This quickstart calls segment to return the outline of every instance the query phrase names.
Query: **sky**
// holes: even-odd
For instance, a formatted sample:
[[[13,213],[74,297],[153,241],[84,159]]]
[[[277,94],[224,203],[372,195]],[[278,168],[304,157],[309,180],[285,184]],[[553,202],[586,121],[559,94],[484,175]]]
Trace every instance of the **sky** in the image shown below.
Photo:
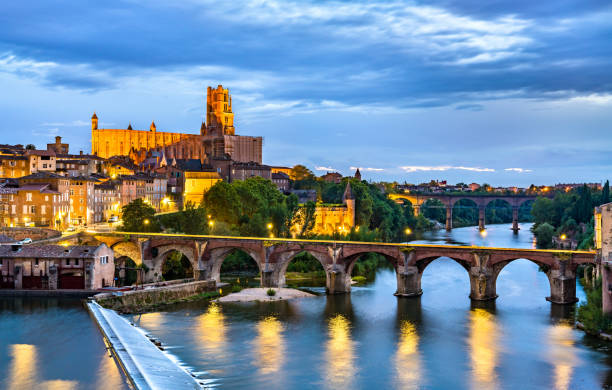
[[[90,117],[95,110],[101,127],[147,129],[153,119],[159,131],[198,133],[204,113],[206,87],[221,84],[232,93],[237,134],[264,136],[264,164],[288,166],[303,163],[319,175],[333,170],[349,176],[359,166],[364,179],[418,183],[433,179],[521,186],[575,182],[601,182],[612,177],[612,4],[608,1],[561,0],[551,1],[515,0],[352,1],[270,0],[221,1],[198,0],[100,1],[20,1],[3,2],[0,14],[0,143],[33,143],[41,149],[58,134],[70,143],[71,151],[90,151]]]

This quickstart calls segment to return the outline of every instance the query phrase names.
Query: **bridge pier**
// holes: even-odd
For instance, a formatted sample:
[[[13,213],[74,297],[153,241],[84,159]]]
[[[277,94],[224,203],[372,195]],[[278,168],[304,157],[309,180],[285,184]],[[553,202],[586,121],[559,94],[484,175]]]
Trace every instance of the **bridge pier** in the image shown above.
[[[518,221],[519,207],[515,206],[512,209],[512,229],[515,234],[520,230],[518,223]]]
[[[478,222],[479,230],[485,230],[485,211],[486,209],[484,205],[480,205],[479,208],[479,213]]]
[[[394,295],[402,297],[414,297],[422,295],[421,282],[421,278],[422,274],[419,272],[417,267],[413,266],[404,267],[403,271],[396,271],[397,283],[397,290]]]
[[[326,294],[339,294],[350,293],[351,289],[351,277],[343,270],[339,267],[335,266],[329,271],[326,270]]]
[[[549,279],[550,283],[551,296],[545,298],[546,300],[556,304],[572,304],[578,301],[576,297],[576,279],[575,272],[565,269],[564,262],[561,262],[561,270],[550,270],[547,275]]]
[[[470,283],[470,299],[478,301],[484,301],[496,299],[498,296],[496,293],[496,276],[494,270],[489,267],[472,266],[469,271]]]
[[[451,231],[452,229],[452,213],[453,209],[451,205],[447,205],[446,208],[446,219],[445,223],[446,227],[446,231]]]

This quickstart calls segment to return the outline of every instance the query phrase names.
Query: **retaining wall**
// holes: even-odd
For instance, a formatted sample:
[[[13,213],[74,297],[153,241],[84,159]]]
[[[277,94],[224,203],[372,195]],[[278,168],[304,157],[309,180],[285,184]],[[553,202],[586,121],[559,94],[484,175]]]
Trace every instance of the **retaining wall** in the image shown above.
[[[213,280],[207,280],[205,281],[197,281],[179,284],[175,284],[158,287],[151,287],[139,290],[111,293],[103,293],[95,295],[94,298],[101,306],[123,312],[137,312],[145,310],[153,306],[183,299],[208,291],[214,291],[217,283]]]

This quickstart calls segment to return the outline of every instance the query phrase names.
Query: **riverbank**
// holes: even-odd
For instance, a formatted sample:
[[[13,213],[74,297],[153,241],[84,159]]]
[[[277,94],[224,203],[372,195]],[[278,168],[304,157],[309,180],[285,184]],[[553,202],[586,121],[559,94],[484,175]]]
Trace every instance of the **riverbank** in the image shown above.
[[[249,288],[222,297],[215,300],[217,302],[242,302],[265,301],[275,301],[308,297],[313,297],[316,295],[299,290],[288,288],[276,288],[270,289],[275,292],[273,296],[268,295],[268,288]]]

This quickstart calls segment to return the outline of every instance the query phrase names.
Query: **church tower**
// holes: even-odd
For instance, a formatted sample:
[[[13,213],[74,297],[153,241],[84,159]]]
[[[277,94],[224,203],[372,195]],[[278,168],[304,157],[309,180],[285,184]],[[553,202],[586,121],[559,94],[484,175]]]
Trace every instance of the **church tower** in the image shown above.
[[[221,84],[215,89],[209,86],[207,90],[206,120],[208,133],[216,131],[218,135],[234,135],[235,131],[233,123],[234,117],[232,110],[232,101],[228,89],[224,89]]]
[[[97,130],[98,128],[98,118],[95,112],[94,113],[91,118],[91,122],[92,130]]]

